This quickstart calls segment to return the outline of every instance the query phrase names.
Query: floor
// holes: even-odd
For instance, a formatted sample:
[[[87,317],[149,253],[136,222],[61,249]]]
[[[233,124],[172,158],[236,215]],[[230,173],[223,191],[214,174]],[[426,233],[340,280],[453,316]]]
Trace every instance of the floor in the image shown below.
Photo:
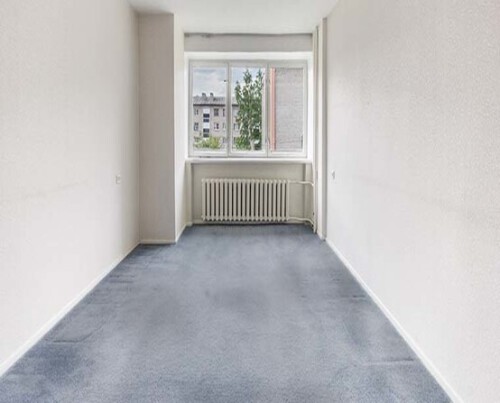
[[[188,228],[176,246],[139,246],[68,315],[0,380],[0,402],[371,402],[449,402],[447,397],[387,320],[326,245],[305,226],[202,226]]]

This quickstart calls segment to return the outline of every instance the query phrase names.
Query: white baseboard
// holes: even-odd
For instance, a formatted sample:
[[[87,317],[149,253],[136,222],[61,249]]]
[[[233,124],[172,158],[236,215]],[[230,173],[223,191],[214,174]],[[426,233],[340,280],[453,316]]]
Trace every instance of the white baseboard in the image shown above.
[[[185,223],[178,235],[176,237],[175,243],[177,243],[182,235],[186,228],[192,226],[193,224],[192,222],[188,222],[186,223]]]
[[[274,223],[276,222],[259,222],[245,221],[223,222],[209,221],[205,221],[201,219],[194,219],[191,225],[242,225],[240,226],[246,225],[250,226],[261,225],[299,225],[297,224],[311,225],[310,222],[304,221],[300,219],[290,219],[289,221]],[[309,219],[304,219],[307,220]]]
[[[175,240],[159,239],[144,239],[140,241],[140,244],[158,245],[162,245],[175,244],[176,242]]]
[[[434,364],[418,345],[415,341],[394,316],[372,289],[368,285],[350,263],[347,259],[327,237],[326,242],[336,255],[355,278],[361,286],[384,314],[410,347],[415,353],[427,369],[445,391],[453,402],[459,403],[463,403],[463,400],[448,382]]]
[[[176,237],[175,240],[159,239],[145,239],[141,240],[140,244],[161,245],[168,245],[177,243],[180,238],[187,227],[191,226],[194,224],[191,222],[186,222],[179,233]]]
[[[0,377],[5,373],[27,352],[38,342],[91,291],[137,246],[136,244],[132,248],[105,268],[102,273],[93,280],[74,298],[46,323],[20,347],[3,362],[0,365]]]

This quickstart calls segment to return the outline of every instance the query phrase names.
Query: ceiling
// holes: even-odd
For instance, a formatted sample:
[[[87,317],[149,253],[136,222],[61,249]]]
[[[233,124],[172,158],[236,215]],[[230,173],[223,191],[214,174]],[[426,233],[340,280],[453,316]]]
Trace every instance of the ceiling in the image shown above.
[[[178,17],[185,32],[196,33],[250,33],[259,34],[263,33],[276,34],[303,33],[311,32],[314,28],[333,8],[337,0],[128,0],[133,7],[140,12],[169,12],[174,14]]]

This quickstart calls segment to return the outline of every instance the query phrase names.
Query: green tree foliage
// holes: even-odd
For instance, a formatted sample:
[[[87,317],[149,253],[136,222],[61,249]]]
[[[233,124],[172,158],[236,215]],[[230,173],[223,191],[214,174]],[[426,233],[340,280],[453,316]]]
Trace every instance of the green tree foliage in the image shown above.
[[[211,137],[207,138],[204,138],[200,139],[195,142],[195,146],[196,148],[205,149],[213,149],[217,150],[221,148],[221,139],[217,137]]]
[[[237,149],[242,150],[262,150],[262,91],[264,83],[263,71],[259,70],[254,80],[249,70],[246,70],[243,76],[243,83],[236,82],[235,91],[236,101],[239,107],[238,114],[236,118],[236,122],[239,126],[240,132],[240,136],[235,138],[235,144]]]

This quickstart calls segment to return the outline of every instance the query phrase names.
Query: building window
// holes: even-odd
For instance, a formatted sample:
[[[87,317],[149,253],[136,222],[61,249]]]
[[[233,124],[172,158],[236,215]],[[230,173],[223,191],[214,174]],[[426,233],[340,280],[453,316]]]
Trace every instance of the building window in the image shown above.
[[[190,108],[193,112],[190,119],[202,112],[202,137],[195,133],[191,134],[190,145],[190,155],[239,156],[259,156],[263,157],[284,156],[305,157],[307,130],[307,93],[308,70],[306,61],[290,61],[251,62],[231,61],[198,61],[190,63],[191,101]],[[219,117],[226,117],[226,109],[229,113],[227,126],[225,118],[222,123]],[[193,126],[197,132],[200,127],[197,122]],[[210,130],[217,131],[217,137]]]
[[[196,122],[194,124],[193,130],[197,132],[199,129],[199,124],[200,123]]]

